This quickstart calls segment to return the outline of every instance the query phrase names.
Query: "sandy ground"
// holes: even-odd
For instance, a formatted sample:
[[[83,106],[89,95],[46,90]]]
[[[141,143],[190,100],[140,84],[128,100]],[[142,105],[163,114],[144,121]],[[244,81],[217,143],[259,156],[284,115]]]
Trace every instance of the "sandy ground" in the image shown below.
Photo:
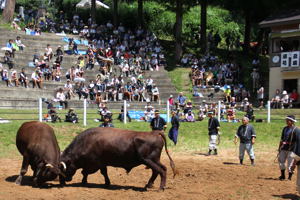
[[[278,165],[274,163],[275,153],[271,154],[263,153],[257,154],[256,166],[250,166],[249,160],[245,158],[245,165],[239,165],[236,156],[237,152],[233,150],[231,151],[222,152],[217,156],[211,156],[209,157],[197,152],[184,154],[180,153],[171,153],[180,174],[174,179],[165,152],[162,156],[162,161],[168,168],[167,187],[165,191],[158,191],[160,177],[156,180],[154,188],[147,191],[143,189],[151,174],[151,170],[147,170],[144,166],[140,166],[132,170],[128,176],[124,169],[108,167],[108,172],[112,185],[108,188],[104,187],[104,179],[99,172],[89,176],[87,186],[82,187],[80,183],[82,177],[79,169],[72,180],[65,188],[60,188],[58,181],[50,182],[48,188],[33,188],[31,180],[32,171],[30,169],[23,180],[23,185],[19,186],[14,183],[20,169],[21,163],[21,159],[0,159],[0,199],[29,199],[101,199],[120,199],[124,200],[161,199],[172,200],[176,199],[185,200],[260,200],[283,199],[300,199],[295,190],[296,175],[291,181],[281,181],[277,180],[279,173]]]

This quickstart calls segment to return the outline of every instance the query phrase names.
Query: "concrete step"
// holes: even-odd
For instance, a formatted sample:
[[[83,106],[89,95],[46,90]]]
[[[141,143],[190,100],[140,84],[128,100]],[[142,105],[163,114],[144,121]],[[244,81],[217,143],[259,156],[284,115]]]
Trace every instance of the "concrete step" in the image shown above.
[[[38,99],[20,98],[21,99],[5,98],[0,97],[0,109],[34,109],[34,108],[38,109],[38,105],[39,105]],[[146,102],[141,102],[135,101],[133,102],[127,102],[127,109],[130,110],[145,110]],[[124,104],[123,100],[118,102],[109,102],[107,103],[107,107],[111,110],[120,110]],[[83,100],[72,100],[68,101],[68,106],[77,109],[83,109]],[[151,104],[155,109],[166,110],[166,103],[162,103],[160,104],[157,102],[152,102]],[[91,101],[87,99],[87,108],[90,109],[95,109],[95,113],[97,113],[98,107],[99,106],[95,104]],[[42,102],[42,106],[44,110],[43,113],[46,113],[47,104]],[[54,103],[55,107],[59,105],[59,103]]]

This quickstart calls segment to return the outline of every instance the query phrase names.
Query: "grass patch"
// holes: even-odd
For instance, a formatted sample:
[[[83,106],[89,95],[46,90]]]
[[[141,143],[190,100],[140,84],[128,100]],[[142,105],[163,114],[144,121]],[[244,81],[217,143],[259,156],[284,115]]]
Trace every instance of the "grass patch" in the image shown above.
[[[19,153],[15,145],[16,132],[23,122],[33,119],[38,119],[38,115],[36,110],[0,110],[0,117],[4,119],[24,119],[22,120],[11,120],[11,123],[5,124],[1,124],[0,133],[0,158],[14,158],[19,156]],[[207,119],[203,121],[192,123],[182,123],[179,132],[178,144],[175,146],[168,138],[168,145],[172,152],[207,152],[208,140],[207,128],[208,124]],[[284,117],[288,114],[296,114],[300,112],[295,109],[289,110],[272,110],[272,123],[252,123],[257,133],[257,142],[255,145],[255,151],[266,151],[268,152],[277,150],[278,144],[282,129],[285,125]],[[55,131],[61,150],[65,149],[75,136],[87,128],[95,127],[99,126],[100,123],[93,120],[98,117],[98,115],[95,110],[88,110],[88,114],[87,127],[84,127],[82,123],[82,111],[78,110],[78,114],[80,119],[80,123],[76,124],[61,122],[63,123],[48,123]],[[231,123],[221,122],[221,137],[220,152],[223,149],[232,149],[236,148],[233,142],[234,136],[238,127],[241,123]],[[125,129],[141,131],[150,131],[149,123],[143,122],[135,122],[127,123],[126,125],[116,120],[117,114],[113,115],[115,127]],[[258,118],[266,119],[266,111],[262,110],[255,113]],[[58,110],[59,114],[63,120],[66,111],[62,110]],[[241,118],[244,113],[242,112],[238,112],[238,117]],[[171,125],[169,123],[166,136]]]

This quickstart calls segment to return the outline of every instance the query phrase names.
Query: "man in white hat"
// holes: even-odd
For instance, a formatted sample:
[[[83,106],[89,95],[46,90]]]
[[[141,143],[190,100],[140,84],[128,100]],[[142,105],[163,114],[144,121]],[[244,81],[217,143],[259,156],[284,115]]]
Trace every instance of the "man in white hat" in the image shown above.
[[[296,120],[294,115],[290,115],[286,117],[286,122],[287,126],[283,128],[279,145],[279,150],[278,148],[279,154],[278,158],[279,166],[281,171],[281,175],[278,179],[283,180],[285,179],[285,171],[287,167],[288,169],[289,174],[288,179],[291,180],[293,174],[292,167],[291,169],[293,162],[292,164],[293,159],[291,156],[293,150],[295,146],[295,138],[297,134],[297,132],[300,132],[298,128],[295,125]],[[287,165],[286,167],[286,163],[287,161]]]

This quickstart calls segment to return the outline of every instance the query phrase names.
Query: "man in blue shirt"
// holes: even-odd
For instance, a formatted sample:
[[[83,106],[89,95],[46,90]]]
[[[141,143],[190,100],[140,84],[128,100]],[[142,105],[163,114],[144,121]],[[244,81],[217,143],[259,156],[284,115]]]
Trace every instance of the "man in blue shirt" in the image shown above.
[[[235,136],[234,144],[235,143],[236,145],[238,137],[240,139],[239,156],[241,166],[243,163],[244,155],[246,149],[248,155],[249,155],[251,161],[251,165],[254,166],[254,160],[255,158],[253,146],[255,142],[256,136],[255,130],[254,130],[253,126],[249,124],[249,118],[245,117],[243,117],[242,122],[243,124],[240,126],[239,127]]]

